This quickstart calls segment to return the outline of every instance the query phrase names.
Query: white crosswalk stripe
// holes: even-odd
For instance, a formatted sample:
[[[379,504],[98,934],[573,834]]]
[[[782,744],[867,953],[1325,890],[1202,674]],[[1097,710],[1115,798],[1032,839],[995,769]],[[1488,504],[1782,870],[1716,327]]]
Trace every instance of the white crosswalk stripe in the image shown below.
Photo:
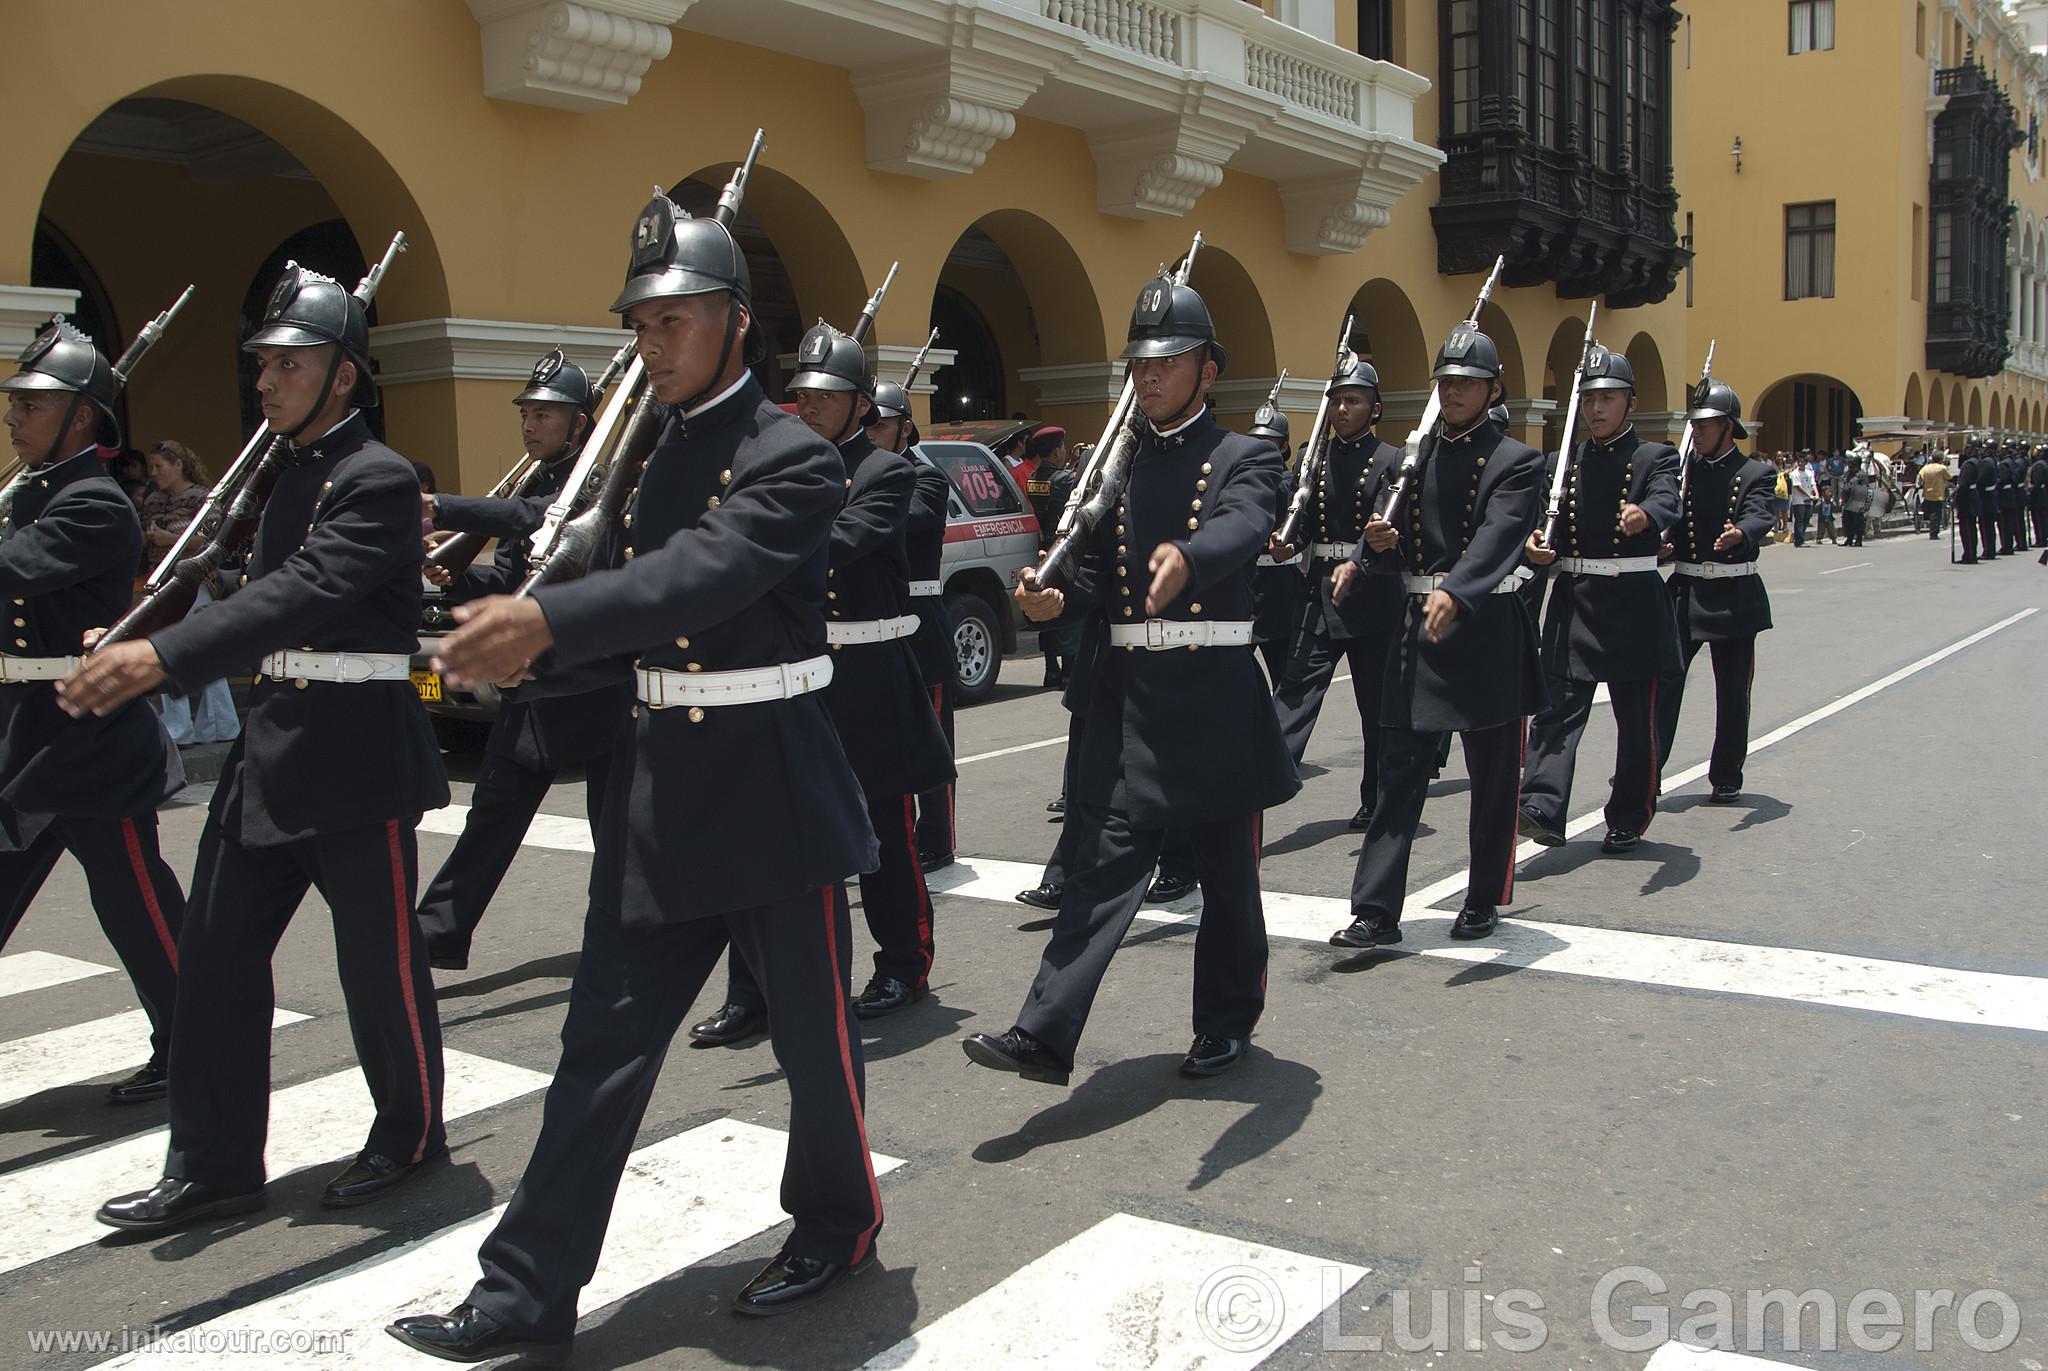
[[[110,1232],[92,1217],[98,1206],[109,1197],[146,1188],[161,1172],[169,1130],[157,1129],[0,1176],[0,1274],[93,1242]],[[272,1094],[266,1164],[272,1178],[319,1164],[345,1162],[356,1150],[372,1116],[372,1106],[359,1068],[346,1069]],[[549,1078],[541,1073],[455,1051],[445,1052],[444,1116],[449,1122],[545,1088]]]
[[[138,1009],[0,1044],[0,1105],[8,1104],[52,1088],[90,1080],[141,1065],[149,1056],[149,1021],[144,1011]],[[309,1016],[280,1008],[273,1013],[273,1028],[303,1021]]]
[[[592,1312],[786,1221],[777,1197],[788,1135],[780,1131],[730,1119],[703,1125],[637,1151],[630,1157],[596,1274],[581,1296],[580,1313],[587,1318]],[[330,1356],[308,1355],[269,1358],[275,1366],[345,1365],[355,1371],[384,1367],[417,1369],[424,1359],[383,1332],[385,1325],[403,1313],[442,1311],[461,1301],[477,1277],[476,1249],[504,1211],[502,1207],[331,1276],[199,1325],[188,1348],[177,1339],[112,1361],[108,1366],[218,1366],[219,1353],[202,1351],[210,1335],[270,1334],[309,1330],[343,1332],[345,1349]],[[903,1165],[901,1160],[876,1154],[872,1161],[878,1177]]]
[[[113,972],[110,967],[41,951],[26,951],[0,957],[0,998],[18,995]]]
[[[1665,1344],[1652,1355],[1642,1371],[1760,1371],[1764,1368],[1788,1366],[1794,1364],[1714,1349],[1701,1349],[1674,1342]]]

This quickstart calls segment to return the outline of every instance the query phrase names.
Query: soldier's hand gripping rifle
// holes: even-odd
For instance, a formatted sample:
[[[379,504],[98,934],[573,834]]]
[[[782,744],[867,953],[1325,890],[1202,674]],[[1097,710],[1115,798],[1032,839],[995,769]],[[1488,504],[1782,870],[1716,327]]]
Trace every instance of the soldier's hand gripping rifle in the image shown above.
[[[616,388],[607,396],[576,463],[533,538],[528,575],[515,594],[520,598],[530,597],[540,586],[578,578],[587,572],[607,530],[618,520],[639,479],[667,416],[648,383],[644,361],[636,348]],[[724,188],[712,218],[728,230],[736,223],[748,179],[765,144],[765,133],[758,129],[748,152]]]
[[[474,562],[491,538],[488,534],[465,532],[447,538],[426,555],[426,564],[446,570],[451,578],[461,576]],[[489,498],[517,500],[527,498],[545,477],[546,464],[527,454],[523,455],[489,493]],[[600,403],[626,368],[636,348],[635,342],[629,340],[614,355],[592,388],[592,397]]]
[[[1683,429],[1679,449],[1679,505],[1681,521],[1685,516],[1685,498],[1688,487],[1689,471],[1695,449],[1695,423],[1689,419]],[[1717,340],[1711,340],[1709,350],[1701,374],[1701,386],[1710,381]]]
[[[217,574],[223,564],[253,541],[265,504],[281,470],[287,441],[284,435],[269,437],[259,428],[229,471],[216,483],[180,543],[171,550],[140,601],[100,639],[99,646],[147,636],[182,620],[196,601],[200,588]],[[407,250],[404,232],[397,232],[379,262],[363,277],[351,294],[367,309],[398,254]],[[195,552],[179,554],[192,543],[195,532],[208,540]]]
[[[1598,308],[1596,301],[1591,307],[1581,354],[1573,379],[1563,423],[1557,466],[1553,474],[1546,519],[1541,536],[1541,543],[1546,549],[1554,546],[1575,440],[1579,401],[1587,367],[1594,345],[1594,331]]]
[[[1296,467],[1296,489],[1287,515],[1276,535],[1278,542],[1287,547],[1298,547],[1301,525],[1314,490],[1320,484],[1327,457],[1332,390],[1327,384]],[[1355,357],[1350,344],[1356,317],[1351,314],[1345,320],[1338,344],[1332,378],[1346,370]]]
[[[1401,465],[1387,503],[1379,517],[1391,525],[1396,521],[1401,503],[1407,494],[1420,460],[1421,443],[1436,432],[1442,420],[1441,382],[1434,382],[1421,420],[1406,441]],[[1475,328],[1504,270],[1505,258],[1502,254],[1479,293],[1473,310],[1464,322]]]
[[[1038,566],[1029,573],[1038,590],[1051,590],[1070,578],[1079,549],[1123,496],[1135,458],[1139,428],[1143,418],[1128,365],[1124,385],[1102,434],[1078,472],[1074,488],[1058,520],[1053,541]],[[1172,278],[1175,285],[1187,284],[1204,239],[1198,230],[1189,251]]]

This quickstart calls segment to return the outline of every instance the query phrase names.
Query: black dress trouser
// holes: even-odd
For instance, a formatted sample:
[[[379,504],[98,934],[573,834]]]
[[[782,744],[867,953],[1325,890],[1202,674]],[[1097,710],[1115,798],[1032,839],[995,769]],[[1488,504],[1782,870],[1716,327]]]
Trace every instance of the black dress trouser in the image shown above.
[[[1685,678],[1702,646],[1710,647],[1716,692],[1716,724],[1708,776],[1711,785],[1741,788],[1748,745],[1756,645],[1755,635],[1700,643],[1681,630],[1681,668],[1677,679],[1664,682],[1658,698],[1658,756],[1668,758],[1673,747],[1685,691]]]
[[[1400,916],[1406,892],[1409,863],[1428,788],[1446,733],[1383,726],[1381,732],[1380,791],[1354,874],[1351,904],[1355,917]],[[1519,821],[1520,786],[1526,751],[1527,719],[1519,718],[1503,725],[1459,732],[1471,786],[1468,828],[1469,900],[1496,907],[1511,903]]]
[[[1995,503],[1989,503],[1989,507],[1981,508],[1978,515],[1979,537],[1982,547],[1981,555],[1987,559],[1999,554],[2001,541],[2000,530],[2000,515]]]
[[[1379,777],[1379,721],[1386,662],[1392,641],[1391,633],[1337,640],[1320,631],[1300,632],[1274,695],[1274,705],[1284,743],[1298,767],[1301,762],[1339,661],[1347,663],[1361,723],[1362,762],[1360,780],[1360,805],[1368,809],[1375,804]]]
[[[955,806],[955,781],[949,780],[944,784],[917,796],[916,846],[918,850],[935,854],[952,854],[956,851]],[[955,754],[955,691],[951,682],[947,681],[928,687],[950,756]]]
[[[150,812],[140,816],[113,820],[54,817],[23,851],[0,853],[0,948],[6,945],[64,850],[71,852],[85,871],[92,905],[106,936],[127,973],[151,1025],[151,1054],[160,1065],[168,1066],[177,979],[177,942],[187,909],[184,893],[159,851],[157,814]]]
[[[1528,738],[1528,757],[1521,783],[1520,807],[1538,816],[1548,828],[1561,832],[1565,826],[1579,746],[1592,709],[1598,683],[1551,675],[1548,682],[1549,706],[1531,720]],[[1611,707],[1617,730],[1617,754],[1604,815],[1608,827],[1638,833],[1646,831],[1655,813],[1660,766],[1657,731],[1658,681],[1653,679],[1608,682]]]
[[[849,997],[850,923],[844,888],[835,885],[755,908],[650,928],[625,928],[616,915],[594,907],[587,913],[581,953],[561,1034],[563,1047],[532,1156],[510,1204],[478,1253],[483,1274],[466,1299],[507,1329],[546,1341],[567,1340],[575,1328],[578,1295],[597,1268],[620,1180],[671,1041],[728,944],[759,974],[767,996],[771,1046],[790,1087],[788,1146],[780,1198],[796,1224],[783,1246],[787,1253],[853,1266],[865,1258],[883,1218],[865,1130],[863,1057]],[[687,1216],[620,1216],[626,1222],[688,1223]]]
[[[188,913],[179,941],[180,991],[172,1029],[179,1059],[170,1084],[170,1144],[164,1175],[242,1192],[262,1185],[269,1102],[274,950],[309,888],[317,889],[332,912],[338,970],[355,1046],[376,1113],[365,1148],[405,1164],[423,1159],[444,1147],[442,1042],[434,990],[414,910],[417,873],[416,819],[393,820],[261,847],[242,845],[210,818],[201,835]]]
[[[1071,868],[1039,970],[1015,1023],[1071,1067],[1093,1001],[1110,962],[1136,916],[1167,835],[1163,828],[1134,828],[1125,812],[1080,802],[1070,795],[1065,838]],[[1195,1034],[1247,1039],[1264,1009],[1267,945],[1258,874],[1263,815],[1258,813],[1186,826],[1204,898],[1194,953],[1193,1026]]]

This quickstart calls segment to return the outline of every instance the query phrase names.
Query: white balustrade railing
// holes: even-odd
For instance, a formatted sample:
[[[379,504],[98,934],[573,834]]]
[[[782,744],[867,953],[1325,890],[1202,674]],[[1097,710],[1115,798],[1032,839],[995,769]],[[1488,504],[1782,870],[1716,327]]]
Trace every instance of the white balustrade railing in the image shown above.
[[[1082,30],[1093,37],[1117,47],[1170,64],[1180,64],[1180,15],[1152,0],[1040,0],[1043,17]]]
[[[1361,123],[1361,82],[1305,58],[1257,43],[1246,43],[1246,84],[1303,108],[1352,124]]]

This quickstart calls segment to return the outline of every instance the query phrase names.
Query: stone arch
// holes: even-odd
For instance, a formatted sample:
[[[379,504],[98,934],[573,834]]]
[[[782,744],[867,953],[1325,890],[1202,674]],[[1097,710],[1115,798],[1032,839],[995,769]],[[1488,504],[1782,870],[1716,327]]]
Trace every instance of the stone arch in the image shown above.
[[[853,328],[872,290],[880,285],[889,263],[862,263],[830,210],[802,183],[763,160],[750,175],[738,229],[752,269],[770,261],[769,280],[755,280],[756,294],[778,293],[778,275],[786,285],[785,296],[794,300],[796,335],[821,318],[843,329]],[[677,187],[677,199],[694,212],[708,212],[736,163],[727,160],[694,171],[687,177],[689,202],[684,186]],[[794,351],[797,339],[788,339],[788,322],[772,318],[771,345],[780,351]]]
[[[1958,424],[1964,422],[1965,408],[1964,388],[1959,380],[1950,384],[1947,412],[1951,423]]]
[[[1839,378],[1821,373],[1800,373],[1784,377],[1765,388],[1745,411],[1756,421],[1752,426],[1764,434],[1759,446],[1791,452],[1809,448],[1817,452],[1845,450],[1857,441],[1860,421],[1866,410],[1854,389]]]
[[[1671,407],[1669,397],[1670,393],[1661,351],[1655,339],[1646,332],[1639,332],[1630,341],[1624,353],[1637,380],[1638,411],[1655,413],[1668,411]]]
[[[1480,329],[1496,343],[1503,365],[1503,380],[1507,401],[1511,406],[1540,396],[1533,396],[1527,388],[1527,375],[1521,343],[1511,320],[1499,303],[1489,301],[1481,317]]]
[[[1902,409],[1903,414],[1910,420],[1919,420],[1926,417],[1923,412],[1925,406],[1920,379],[1916,373],[1909,376]]]
[[[1926,417],[1931,424],[1946,423],[1948,413],[1945,389],[1937,382],[1931,385]]]
[[[1982,427],[1984,423],[1984,393],[1981,387],[1972,387],[1968,393],[1967,406],[1968,423],[1973,427]]]
[[[1545,355],[1545,366],[1539,389],[1541,393],[1528,398],[1545,398],[1563,404],[1581,355],[1585,331],[1585,321],[1568,316],[1554,330]]]
[[[1380,375],[1383,392],[1416,392],[1428,388],[1432,357],[1431,347],[1422,330],[1419,316],[1403,288],[1387,278],[1373,278],[1358,289],[1347,310],[1356,320],[1358,346]]]
[[[1228,379],[1276,376],[1278,368],[1274,335],[1266,304],[1252,276],[1229,251],[1205,242],[1196,264],[1193,282],[1209,306],[1219,337],[1228,349]]]

